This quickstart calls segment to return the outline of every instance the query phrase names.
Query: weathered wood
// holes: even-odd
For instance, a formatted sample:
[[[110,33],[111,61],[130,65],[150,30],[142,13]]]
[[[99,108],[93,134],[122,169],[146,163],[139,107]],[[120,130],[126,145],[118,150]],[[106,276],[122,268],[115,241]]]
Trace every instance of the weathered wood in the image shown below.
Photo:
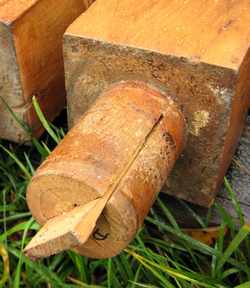
[[[177,103],[183,107],[184,114],[188,122],[188,138],[184,153],[178,161],[164,189],[167,193],[204,206],[211,206],[222,182],[238,142],[244,124],[250,92],[250,59],[248,51],[250,35],[249,17],[250,2],[245,0],[231,2],[225,1],[167,1],[163,0],[155,1],[148,0],[140,1],[127,0],[119,1],[96,1],[86,13],[82,14],[67,30],[64,39],[65,63],[70,125],[77,123],[78,119],[103,90],[113,83],[129,79],[144,81],[166,91],[176,99]],[[98,24],[102,14],[102,25]]]
[[[59,112],[65,104],[64,70],[63,66],[62,47],[62,36],[68,25],[88,7],[94,1],[74,0],[70,1],[66,0],[57,1],[49,0],[0,0],[0,107],[0,137],[15,141],[22,141],[27,140],[27,134],[14,119],[6,107],[9,106],[21,121],[26,122],[32,129],[35,135],[41,134],[41,127],[32,108],[31,97],[35,95],[48,119],[52,120]]]
[[[27,249],[31,256],[46,256],[58,251],[69,248],[69,244],[82,254],[91,257],[103,258],[114,256],[119,252],[131,241],[138,230],[183,148],[185,137],[185,120],[180,110],[171,98],[154,88],[139,82],[124,82],[110,88],[100,96],[92,107],[86,112],[78,123],[67,135],[59,145],[37,171],[28,188],[27,201],[32,214],[38,222],[46,225]],[[85,244],[76,246],[76,239],[72,239],[71,228],[57,229],[55,233],[53,231],[54,223],[70,223],[69,215],[76,205],[81,207],[97,199],[107,205],[98,221],[92,235]],[[84,216],[82,221],[78,218],[76,223],[82,226],[82,232],[86,230]],[[96,217],[91,216],[89,222],[96,223],[97,212]],[[103,239],[96,238],[95,234],[104,235]],[[44,224],[50,219],[57,217],[50,223]],[[63,216],[59,216],[69,212]]]
[[[242,208],[242,210],[245,220],[250,220],[250,113],[246,120],[245,127],[237,150],[227,174],[227,177],[231,185],[233,190],[236,194],[236,196]],[[237,214],[234,206],[225,187],[223,187],[217,197],[216,202],[220,203],[232,216],[236,220],[239,218]],[[218,224],[221,222],[221,218],[218,212],[214,208],[213,213],[212,222]]]
[[[242,209],[243,215],[247,222],[250,218],[250,113],[246,120],[245,127],[238,147],[226,176],[233,190],[236,194],[236,197],[240,204]],[[181,204],[179,200],[173,197],[161,194],[160,196],[171,211],[174,216],[182,227],[192,228],[199,228],[200,224],[196,220],[187,208]],[[216,198],[215,203],[219,204],[231,215],[232,219],[240,224],[239,219],[233,203],[225,187],[223,186],[218,194]],[[208,213],[211,214],[210,221],[210,225],[215,226],[219,226],[222,220],[221,216],[218,210],[213,205],[210,212],[208,209],[187,203],[186,203],[189,207],[205,220],[208,215]]]

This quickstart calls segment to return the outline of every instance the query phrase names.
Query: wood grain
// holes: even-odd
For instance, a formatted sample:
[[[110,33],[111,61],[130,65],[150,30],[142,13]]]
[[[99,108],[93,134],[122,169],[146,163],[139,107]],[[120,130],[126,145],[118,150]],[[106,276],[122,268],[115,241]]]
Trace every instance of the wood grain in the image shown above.
[[[0,60],[1,64],[0,73],[0,95],[3,101],[0,101],[0,137],[16,141],[24,141],[28,136],[25,132],[15,121],[6,108],[6,104],[15,112],[20,119],[28,124],[36,135],[41,134],[41,127],[32,107],[31,102],[31,97],[35,95],[49,120],[52,120],[59,112],[65,104],[64,70],[63,66],[62,47],[62,36],[68,25],[90,5],[92,1],[74,0],[70,1],[62,0],[59,5],[56,1],[48,0],[0,0]]]
[[[89,238],[93,232],[97,221],[101,214],[107,202],[108,198],[103,197],[92,201],[82,206],[77,207],[67,213],[60,215],[49,220],[35,236],[31,241],[26,247],[24,252],[27,256],[33,260],[46,257],[56,254],[65,250],[74,248],[84,244]]]
[[[77,19],[69,28],[68,33],[74,35],[86,38],[96,39],[115,44],[136,47],[159,52],[165,54],[188,58],[190,60],[203,62],[233,69],[238,69],[242,62],[249,48],[250,39],[249,20],[250,1],[246,0],[221,1],[207,0],[194,1],[190,0],[175,1],[157,0],[158,1],[146,0],[141,1],[127,0],[111,0],[103,2],[99,0],[94,4],[93,8]],[[87,24],[83,26],[82,21]],[[100,14],[101,16],[101,26],[100,23]]]

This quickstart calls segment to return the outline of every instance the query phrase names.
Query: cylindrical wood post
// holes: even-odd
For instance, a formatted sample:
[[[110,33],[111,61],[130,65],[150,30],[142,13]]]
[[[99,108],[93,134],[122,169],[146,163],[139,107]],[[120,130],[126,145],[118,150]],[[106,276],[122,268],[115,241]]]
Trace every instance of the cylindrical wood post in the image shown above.
[[[92,225],[88,226],[90,236],[81,243],[82,238],[78,237],[76,242],[54,249],[52,244],[46,251],[41,244],[38,253],[35,248],[42,239],[44,245],[48,242],[45,236],[38,239],[26,249],[29,256],[40,257],[65,249],[74,248],[81,254],[95,258],[104,258],[116,255],[131,241],[138,230],[181,152],[184,145],[185,135],[185,119],[175,102],[167,95],[144,83],[135,81],[117,83],[104,92],[73,128],[37,171],[29,186],[27,196],[29,208],[38,222],[43,225],[49,220],[62,215],[66,218],[73,213],[69,211],[80,211],[80,207],[93,203],[93,210],[97,209],[94,200],[99,201],[100,213],[94,216],[90,215],[87,222],[86,218],[77,228],[80,234],[84,234],[85,225],[89,225],[93,219]],[[50,224],[43,230],[48,234]],[[60,223],[64,223],[64,219],[59,217]],[[98,199],[107,199],[101,203]],[[50,244],[54,238],[50,236]],[[71,236],[78,234],[73,231]]]

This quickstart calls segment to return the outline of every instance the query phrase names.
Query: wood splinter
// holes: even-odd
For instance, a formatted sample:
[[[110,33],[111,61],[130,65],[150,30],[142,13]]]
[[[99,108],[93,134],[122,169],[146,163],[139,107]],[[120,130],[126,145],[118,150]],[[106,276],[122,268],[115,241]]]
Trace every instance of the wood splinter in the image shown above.
[[[41,258],[50,256],[71,248],[82,245],[86,242],[92,233],[95,227],[97,220],[101,214],[105,206],[107,201],[107,197],[94,200],[85,205],[75,208],[71,211],[62,215],[55,217],[48,221],[36,235],[28,245],[25,249],[24,252],[27,256],[34,260]]]
[[[177,105],[168,95],[145,83],[137,81],[123,81],[108,88],[98,99],[95,103],[83,116],[37,171],[28,188],[27,199],[29,207],[35,219],[44,226],[25,249],[25,253],[33,259],[44,257],[72,248],[81,254],[93,258],[107,258],[116,255],[127,246],[136,234],[182,150],[185,138],[185,120]]]

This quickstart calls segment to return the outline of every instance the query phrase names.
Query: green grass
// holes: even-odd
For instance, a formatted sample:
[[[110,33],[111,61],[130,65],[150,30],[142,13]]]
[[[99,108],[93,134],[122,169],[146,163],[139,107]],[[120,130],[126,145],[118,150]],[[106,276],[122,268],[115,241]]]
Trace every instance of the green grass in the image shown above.
[[[33,102],[40,119],[47,131],[41,140],[33,139],[31,146],[22,146],[4,141],[0,141],[0,199],[0,255],[2,259],[0,263],[0,287],[121,287],[185,287],[231,287],[246,288],[250,287],[250,226],[245,223],[240,206],[229,182],[225,178],[225,184],[240,221],[240,226],[222,207],[216,205],[221,217],[220,236],[213,246],[208,246],[184,234],[168,208],[167,204],[159,199],[133,242],[119,256],[106,260],[92,260],[78,255],[71,251],[65,252],[38,262],[32,262],[22,254],[22,250],[37,230],[39,226],[31,216],[26,206],[25,197],[26,188],[37,166],[47,157],[50,152],[60,141],[64,135],[64,131],[48,123],[34,100]],[[207,226],[206,222],[197,215],[189,208],[187,213],[191,213],[202,229]],[[229,231],[225,237],[226,226]]]

